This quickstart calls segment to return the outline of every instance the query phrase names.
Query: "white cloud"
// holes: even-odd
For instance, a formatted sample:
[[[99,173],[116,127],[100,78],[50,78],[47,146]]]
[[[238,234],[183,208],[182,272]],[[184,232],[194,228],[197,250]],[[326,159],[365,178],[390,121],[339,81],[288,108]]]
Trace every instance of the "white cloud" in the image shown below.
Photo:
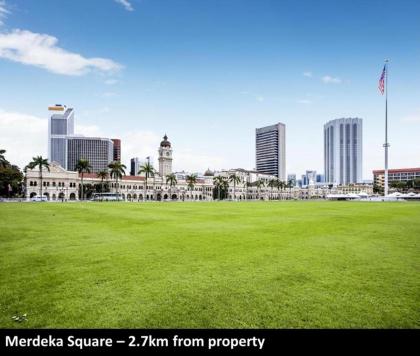
[[[0,0],[0,26],[4,25],[4,20],[10,12],[7,8],[6,1],[2,0]]]
[[[12,164],[16,164],[21,168],[27,165],[33,156],[40,155],[46,157],[47,153],[47,135],[48,125],[47,120],[31,115],[13,112],[8,112],[0,109],[0,135],[1,137],[0,148],[6,150],[6,157]]]
[[[342,82],[342,80],[341,79],[337,77],[333,77],[328,75],[325,76],[320,79],[325,83],[328,84],[332,83],[334,84],[338,84]]]
[[[42,68],[54,73],[65,75],[79,76],[85,74],[94,70],[102,72],[115,72],[121,69],[121,65],[109,59],[101,58],[86,58],[79,54],[70,52],[57,46],[58,38],[45,34],[34,33],[29,31],[16,29],[9,33],[0,34],[0,58],[4,58],[13,61]]]
[[[134,11],[134,9],[131,3],[127,0],[113,0],[117,3],[122,5],[125,9],[126,10],[132,12],[130,11]]]
[[[308,71],[307,72],[303,72],[303,76],[311,78],[313,76],[312,73],[313,72]]]

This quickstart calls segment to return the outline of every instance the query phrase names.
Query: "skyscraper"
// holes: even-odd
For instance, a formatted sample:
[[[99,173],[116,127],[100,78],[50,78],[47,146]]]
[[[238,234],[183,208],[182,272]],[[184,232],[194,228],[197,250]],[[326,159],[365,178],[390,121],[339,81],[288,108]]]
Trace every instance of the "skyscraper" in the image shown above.
[[[114,160],[114,142],[107,138],[87,137],[76,135],[74,133],[74,110],[58,104],[47,109],[53,114],[49,117],[48,134],[48,152],[49,160],[57,162],[66,170],[74,171],[76,164],[79,159],[87,159],[92,167],[92,172],[97,172],[101,170],[107,169],[107,165]],[[117,154],[120,155],[120,149],[121,145],[120,140],[116,139],[118,146]]]
[[[256,129],[256,170],[262,173],[274,175],[285,182],[286,177],[285,130],[285,124],[281,123],[276,123],[278,124]]]
[[[58,162],[62,167],[67,168],[67,135],[74,135],[74,110],[65,106],[58,104],[51,106],[48,109],[51,114],[48,121],[48,154],[49,160]]]
[[[140,168],[140,161],[138,157],[134,157],[136,158],[131,158],[130,163],[130,175],[132,176],[136,176]]]
[[[343,118],[330,121],[324,125],[324,157],[325,181],[329,183],[338,184],[362,183],[362,119],[358,118]]]
[[[105,138],[74,136],[69,136],[67,139],[68,154],[67,165],[67,169],[71,171],[76,170],[76,165],[79,159],[87,159],[92,167],[91,171],[96,173],[102,170],[108,170],[108,164],[113,161],[113,144],[112,140]]]
[[[121,140],[119,139],[112,139],[113,145],[113,160],[116,161],[121,161]]]

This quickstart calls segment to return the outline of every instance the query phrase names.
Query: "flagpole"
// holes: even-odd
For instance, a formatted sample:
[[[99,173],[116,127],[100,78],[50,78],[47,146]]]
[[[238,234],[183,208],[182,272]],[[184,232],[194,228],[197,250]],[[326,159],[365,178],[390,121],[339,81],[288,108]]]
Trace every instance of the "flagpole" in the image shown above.
[[[386,69],[385,74],[385,96],[386,100],[385,101],[385,142],[384,146],[385,150],[385,171],[384,192],[384,196],[388,195],[389,186],[388,188],[388,149],[390,145],[389,146],[388,139],[388,86],[388,64],[389,60],[387,59],[385,62]]]

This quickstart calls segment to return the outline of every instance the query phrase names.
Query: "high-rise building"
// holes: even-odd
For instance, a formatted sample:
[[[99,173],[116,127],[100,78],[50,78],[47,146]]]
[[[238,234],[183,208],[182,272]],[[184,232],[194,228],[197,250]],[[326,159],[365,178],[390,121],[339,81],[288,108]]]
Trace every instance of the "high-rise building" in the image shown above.
[[[328,183],[339,184],[362,183],[362,119],[358,118],[343,118],[330,121],[324,125],[324,163],[325,181]]]
[[[323,174],[317,174],[316,177],[316,183],[323,183],[325,182],[325,178]]]
[[[121,162],[121,140],[119,139],[111,139],[113,143],[113,160]]]
[[[290,183],[294,186],[296,186],[297,182],[296,178],[296,174],[288,174],[287,177],[287,183],[292,182]]]
[[[115,154],[113,141],[107,138],[87,137],[75,135],[74,130],[74,110],[65,106],[57,104],[48,108],[51,113],[49,120],[48,131],[48,157],[51,162],[55,161],[66,170],[73,171],[79,159],[87,159],[92,167],[92,172],[97,172],[101,170],[107,169],[108,164],[114,160]],[[116,153],[119,158],[121,153],[121,141],[116,138],[118,149]]]
[[[108,170],[108,164],[113,161],[113,141],[107,138],[86,137],[80,136],[68,136],[67,141],[68,153],[67,168],[70,172],[76,169],[76,165],[79,159],[87,159],[92,167],[91,171],[96,173],[102,170]]]
[[[168,140],[168,138],[166,134],[163,138],[163,141],[161,141],[160,146],[158,151],[159,155],[159,173],[161,177],[165,177],[169,174],[172,173],[172,151],[171,144]]]
[[[49,160],[58,162],[62,167],[67,168],[67,135],[74,135],[74,110],[63,105],[58,104],[50,107],[48,109],[51,114],[48,121],[48,154]]]
[[[131,176],[135,176],[137,175],[140,168],[140,161],[138,157],[134,157],[136,158],[131,158],[130,163],[130,174]]]
[[[276,123],[278,124],[256,129],[256,171],[263,173],[273,175],[284,181],[286,178],[286,165],[285,124],[281,123]]]
[[[316,181],[316,171],[314,170],[306,170],[306,179],[307,185],[314,184]]]

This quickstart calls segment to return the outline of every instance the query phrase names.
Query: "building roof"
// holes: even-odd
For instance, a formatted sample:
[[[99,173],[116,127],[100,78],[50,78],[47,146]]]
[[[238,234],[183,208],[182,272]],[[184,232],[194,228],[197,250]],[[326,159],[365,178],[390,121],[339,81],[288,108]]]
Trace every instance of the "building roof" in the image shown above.
[[[161,141],[160,146],[163,147],[171,147],[171,143],[168,140],[168,138],[166,134],[165,134],[163,138],[165,140]]]

